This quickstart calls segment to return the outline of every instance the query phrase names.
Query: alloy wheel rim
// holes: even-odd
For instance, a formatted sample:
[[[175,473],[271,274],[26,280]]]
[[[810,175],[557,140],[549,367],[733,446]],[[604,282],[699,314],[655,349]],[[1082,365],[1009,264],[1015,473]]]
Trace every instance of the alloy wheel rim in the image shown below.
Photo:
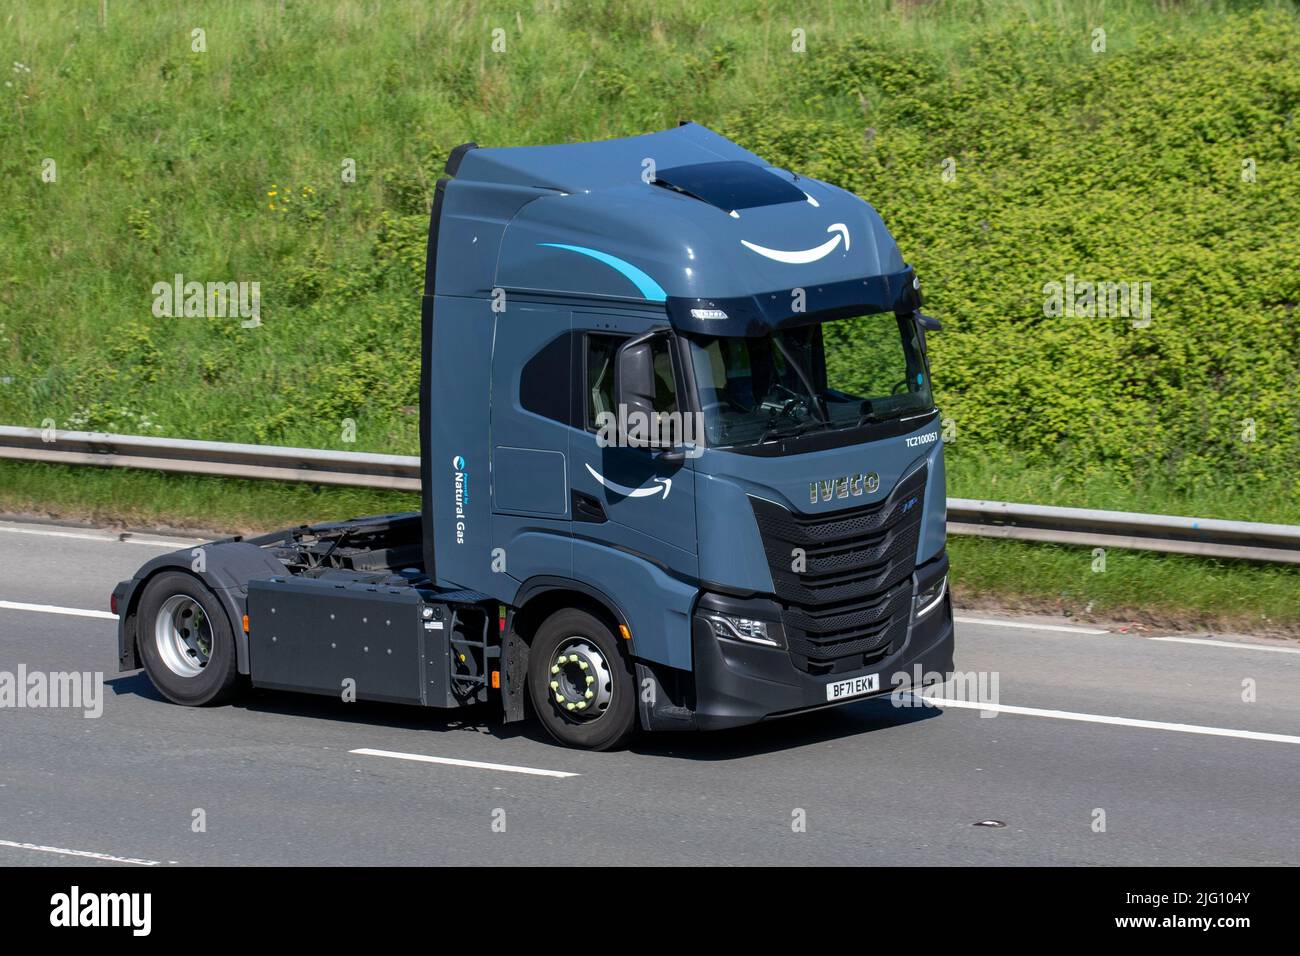
[[[164,664],[172,673],[184,678],[196,678],[210,662],[213,645],[213,633],[211,623],[200,604],[188,595],[178,594],[170,597],[163,602],[155,623],[155,646]]]

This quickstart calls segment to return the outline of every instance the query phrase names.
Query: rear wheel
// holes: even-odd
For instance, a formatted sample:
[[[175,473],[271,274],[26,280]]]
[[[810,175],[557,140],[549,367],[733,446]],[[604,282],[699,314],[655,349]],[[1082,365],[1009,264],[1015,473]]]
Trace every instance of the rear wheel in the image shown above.
[[[593,750],[607,750],[624,744],[636,727],[636,700],[634,675],[611,630],[595,616],[577,609],[565,609],[554,614],[540,625],[530,648],[528,682],[531,701],[541,721],[555,739],[568,746]]]
[[[228,618],[215,595],[198,580],[182,572],[166,572],[151,580],[142,596],[137,621],[137,642],[144,667],[154,685],[169,699],[176,703],[191,706],[219,703],[232,697],[238,689],[239,677],[233,631]]]

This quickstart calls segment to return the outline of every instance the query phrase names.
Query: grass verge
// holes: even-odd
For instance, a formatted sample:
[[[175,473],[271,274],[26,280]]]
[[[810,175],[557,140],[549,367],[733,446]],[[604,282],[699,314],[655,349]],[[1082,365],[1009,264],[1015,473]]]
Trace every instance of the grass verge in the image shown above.
[[[27,462],[0,461],[0,511],[11,514],[35,515],[53,519],[87,522],[99,526],[157,530],[192,529],[223,534],[243,534],[360,516],[420,509],[419,496],[412,494],[299,483],[241,480],[199,476],[168,475],[156,472],[58,466]]]
[[[956,601],[964,607],[995,607],[1028,612],[1061,614],[1088,622],[1125,622],[1143,628],[1300,637],[1300,567],[1209,560],[1190,556],[1106,549],[1104,570],[1095,570],[1092,549],[971,537],[949,537],[948,548],[953,570],[953,588]]]

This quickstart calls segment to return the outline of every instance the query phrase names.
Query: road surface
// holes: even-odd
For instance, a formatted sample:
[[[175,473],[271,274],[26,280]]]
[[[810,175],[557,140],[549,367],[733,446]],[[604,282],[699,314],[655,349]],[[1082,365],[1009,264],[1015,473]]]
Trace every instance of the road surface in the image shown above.
[[[532,724],[505,726],[489,711],[443,712],[259,691],[225,708],[187,709],[163,701],[142,673],[116,674],[116,622],[106,613],[110,591],[149,557],[195,541],[0,521],[0,672],[102,671],[105,683],[102,717],[86,718],[82,710],[0,707],[0,865],[415,864],[1137,864],[1293,865],[1300,857],[1300,645],[1243,638],[1138,636],[959,612],[957,667],[997,678],[996,710],[974,707],[951,686],[939,692],[944,706],[902,708],[876,700],[724,733],[641,736],[630,750],[602,755],[561,749]]]

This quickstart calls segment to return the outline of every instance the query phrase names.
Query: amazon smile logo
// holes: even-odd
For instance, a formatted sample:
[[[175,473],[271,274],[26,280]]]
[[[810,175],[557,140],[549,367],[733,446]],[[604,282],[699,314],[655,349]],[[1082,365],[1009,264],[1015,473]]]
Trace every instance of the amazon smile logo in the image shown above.
[[[672,478],[654,476],[650,484],[634,488],[613,482],[606,478],[594,469],[589,463],[584,466],[595,480],[609,490],[628,498],[636,498],[656,495],[661,493],[664,500],[668,497],[672,484]]]
[[[800,250],[780,250],[765,247],[745,240],[741,240],[742,245],[753,252],[772,260],[788,264],[805,264],[817,261],[825,257],[838,247],[842,240],[844,249],[847,253],[850,247],[850,231],[844,223],[835,223],[827,227],[827,232],[835,234],[825,242],[813,248]]]
[[[596,443],[599,448],[617,447],[675,449],[684,457],[697,458],[703,453],[704,420],[702,413],[662,412],[647,412],[628,408],[626,404],[619,404],[617,412],[603,411],[596,415],[597,430]],[[589,464],[585,464],[587,472],[604,488],[626,498],[643,498],[661,495],[665,501],[671,492],[672,478],[653,476],[647,483],[637,487],[627,486],[608,479]]]

